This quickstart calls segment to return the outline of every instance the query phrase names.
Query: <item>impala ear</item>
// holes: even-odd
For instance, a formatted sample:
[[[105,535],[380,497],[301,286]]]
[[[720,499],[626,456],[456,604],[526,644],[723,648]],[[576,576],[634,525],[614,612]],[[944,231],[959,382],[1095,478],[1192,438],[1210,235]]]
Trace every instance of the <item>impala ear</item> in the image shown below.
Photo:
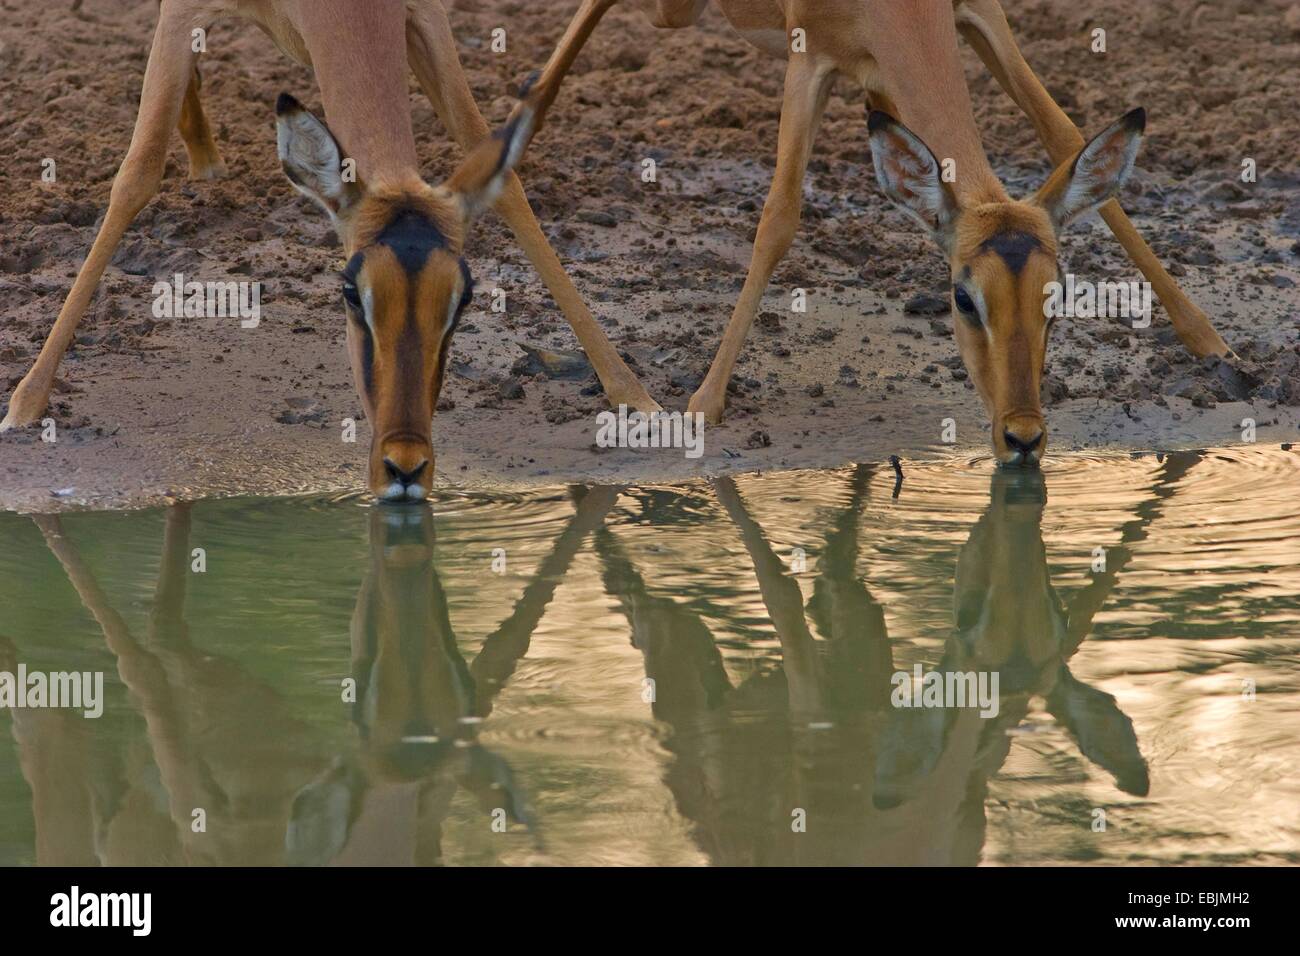
[[[1103,204],[1117,194],[1133,170],[1145,125],[1145,110],[1137,107],[1089,141],[1073,159],[1061,165],[1038,191],[1032,200],[1048,212],[1058,230]]]
[[[915,709],[893,708],[879,741],[872,793],[872,803],[878,811],[892,809],[914,798],[922,789],[943,756],[951,729],[958,713],[957,708],[924,707]]]
[[[459,199],[465,223],[471,222],[492,206],[503,190],[507,177],[520,160],[536,129],[535,112],[532,104],[525,100],[517,106],[504,127],[473,149],[445,185]]]
[[[1062,664],[1058,682],[1046,700],[1047,710],[1074,737],[1083,755],[1113,775],[1119,788],[1127,793],[1145,797],[1149,791],[1149,769],[1140,749],[1131,719],[1121,711],[1115,697],[1079,681]]]
[[[355,177],[347,177],[343,168],[342,152],[329,128],[288,93],[281,93],[276,102],[277,124],[277,147],[283,170],[298,191],[318,202],[335,220],[345,214],[348,208],[363,192]]]
[[[876,178],[888,198],[927,229],[944,248],[949,244],[951,227],[959,211],[959,205],[949,185],[942,180],[939,164],[931,151],[917,136],[888,114],[874,109],[869,116],[868,127]]]
[[[326,772],[300,789],[294,796],[285,832],[285,862],[291,866],[324,866],[331,862],[346,846],[366,782],[355,768],[336,761]]]

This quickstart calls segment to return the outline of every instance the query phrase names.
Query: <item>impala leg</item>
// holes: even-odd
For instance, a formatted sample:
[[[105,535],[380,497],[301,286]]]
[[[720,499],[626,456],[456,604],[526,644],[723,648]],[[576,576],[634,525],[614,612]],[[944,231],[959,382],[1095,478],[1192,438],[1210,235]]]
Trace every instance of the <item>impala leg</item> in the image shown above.
[[[178,127],[188,154],[191,180],[209,180],[225,177],[227,170],[215,141],[200,100],[201,76],[197,62],[195,62],[183,101]]]
[[[798,715],[810,715],[824,712],[826,674],[818,648],[807,623],[801,589],[766,539],[760,526],[749,513],[732,478],[722,477],[712,480],[715,495],[738,530],[752,562],[764,607],[780,641],[782,652],[781,665],[786,678],[791,711]]]
[[[789,249],[801,220],[802,186],[815,135],[834,76],[832,68],[807,54],[791,55],[786,74],[775,175],[759,223],[748,275],[719,347],[705,379],[688,404],[689,412],[702,412],[710,423],[720,422],[724,410],[727,385],[772,273]]]
[[[94,834],[96,820],[89,753],[91,742],[82,714],[66,709],[34,709],[13,707],[9,712],[18,765],[31,793],[31,811],[34,824],[35,858],[37,865],[79,866],[84,867],[97,865]],[[0,672],[18,673],[18,648],[4,635],[0,633]]]
[[[631,370],[627,367],[571,282],[537,222],[517,176],[512,172],[495,207],[504,219],[568,321],[597,374],[611,405],[623,404],[646,413],[660,409]],[[409,63],[421,86],[448,130],[462,147],[469,150],[490,135],[489,127],[480,113],[462,69],[446,14],[440,3],[423,0],[409,16],[407,35]],[[587,15],[598,15],[611,5],[610,0],[584,0],[574,24]]]
[[[185,601],[192,554],[189,545],[191,530],[191,502],[179,501],[166,508],[162,554],[152,607],[150,611],[146,642],[149,646],[167,644],[174,648],[188,644],[188,626],[185,620]]]
[[[192,686],[184,676],[174,680],[164,660],[136,638],[120,613],[116,611],[91,568],[73,542],[65,535],[59,515],[39,514],[32,517],[82,603],[100,627],[107,647],[116,659],[118,674],[144,719],[152,756],[168,797],[171,820],[183,843],[193,847],[190,812],[195,807],[212,807],[213,783],[209,770],[199,759],[186,706],[192,702]],[[179,621],[184,595],[183,577],[189,558],[189,505],[184,503],[167,514],[160,576],[150,621],[150,641],[161,644],[167,636],[159,632],[171,620]]]
[[[1152,524],[1163,515],[1165,501],[1176,494],[1187,473],[1207,456],[1202,452],[1177,452],[1166,456],[1160,472],[1151,485],[1151,495],[1135,508],[1135,515],[1121,527],[1121,540],[1107,550],[1106,570],[1094,576],[1088,584],[1074,593],[1069,601],[1067,639],[1062,657],[1068,660],[1092,630],[1094,618],[1105,605],[1119,578],[1133,557],[1134,546],[1148,538]]]
[[[185,5],[166,4],[162,7],[144,79],[141,103],[130,147],[111,188],[109,207],[95,241],[34,364],[12,394],[6,416],[0,423],[0,431],[32,424],[44,413],[57,368],[91,299],[100,278],[130,223],[157,191],[161,182],[169,136],[178,123],[196,55],[190,51],[190,22]]]
[[[1060,164],[1075,155],[1085,145],[1082,134],[1051,97],[1022,56],[998,0],[968,0],[957,10],[958,27],[1004,89],[1030,119],[1054,162]],[[1169,315],[1176,332],[1185,346],[1198,357],[1213,355],[1232,356],[1232,351],[1212,325],[1205,313],[1190,300],[1173,279],[1135,228],[1117,201],[1112,199],[1100,208],[1101,215],[1130,258],[1149,282]]]
[[[575,501],[575,512],[515,605],[510,615],[483,642],[469,669],[477,687],[475,715],[483,719],[490,715],[494,700],[513,673],[518,662],[528,650],[532,636],[554,596],[557,586],[563,581],[587,534],[603,527],[605,517],[617,502],[621,489],[615,486],[596,486]]]

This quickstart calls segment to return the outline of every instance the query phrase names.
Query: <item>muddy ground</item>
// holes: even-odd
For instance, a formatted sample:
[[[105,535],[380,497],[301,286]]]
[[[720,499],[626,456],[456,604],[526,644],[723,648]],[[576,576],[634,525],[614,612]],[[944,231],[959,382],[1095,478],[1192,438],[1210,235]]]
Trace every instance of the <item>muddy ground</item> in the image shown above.
[[[344,329],[336,276],[341,254],[322,213],[291,190],[276,161],[271,107],[280,89],[318,106],[313,80],[252,27],[231,21],[214,27],[204,61],[204,102],[232,175],[221,182],[189,183],[180,138],[174,139],[163,189],[122,243],[64,363],[52,407],[58,442],[42,442],[37,427],[0,436],[0,508],[140,504],[163,496],[357,489],[363,482],[367,427],[354,445],[341,442],[340,420],[360,416],[342,345]],[[1114,320],[1059,321],[1050,350],[1046,408],[1056,451],[1222,445],[1241,440],[1241,419],[1255,419],[1260,442],[1300,441],[1300,182],[1295,143],[1300,140],[1300,7],[1288,0],[1010,0],[1005,4],[1028,59],[1079,126],[1094,132],[1135,104],[1148,108],[1148,135],[1124,207],[1244,361],[1238,370],[1195,362],[1178,344],[1159,305],[1151,329],[1133,330]],[[831,101],[807,179],[804,227],[774,280],[739,367],[726,423],[708,430],[701,460],[668,451],[597,450],[592,445],[601,396],[590,381],[553,380],[522,367],[520,341],[558,350],[575,347],[568,327],[499,218],[481,222],[469,251],[480,292],[458,335],[435,431],[440,486],[482,488],[589,478],[654,480],[728,470],[836,465],[848,460],[986,453],[985,414],[958,360],[946,306],[947,268],[939,252],[877,192],[870,164],[861,94],[842,82]],[[586,299],[665,407],[682,409],[712,354],[741,284],[774,159],[783,66],[737,37],[714,9],[693,30],[656,31],[633,9],[615,9],[592,38],[520,173],[540,219]],[[156,5],[150,0],[0,0],[0,389],[6,397],[33,359],[90,244],[134,120]],[[464,63],[482,109],[493,123],[506,116],[517,80],[544,62],[577,2],[447,0]],[[981,129],[995,167],[1015,196],[1036,187],[1050,168],[1028,125],[969,50],[963,51]],[[230,319],[154,319],[152,284],[179,271],[200,279],[252,278],[263,282],[263,320],[253,331]],[[1138,277],[1096,216],[1069,233],[1064,269],[1095,280]],[[411,104],[427,177],[445,176],[460,155],[412,81]],[[789,312],[790,289],[809,290],[808,314]],[[1087,53],[1094,27],[1107,29],[1108,53]],[[508,313],[488,312],[493,287],[507,290]],[[956,419],[957,446],[941,443],[941,420]],[[488,49],[495,27],[507,28],[507,53]],[[642,159],[656,159],[658,183],[641,182]],[[1258,182],[1240,182],[1243,159],[1256,160]],[[44,158],[56,160],[57,182],[39,182]]]

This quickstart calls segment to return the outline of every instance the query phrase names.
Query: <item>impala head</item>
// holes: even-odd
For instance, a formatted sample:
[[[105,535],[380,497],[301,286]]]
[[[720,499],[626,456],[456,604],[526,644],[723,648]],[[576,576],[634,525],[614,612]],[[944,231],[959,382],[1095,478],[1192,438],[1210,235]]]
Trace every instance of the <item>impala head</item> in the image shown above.
[[[1047,431],[1040,403],[1040,386],[1051,322],[1044,309],[1049,284],[1059,278],[1057,238],[1061,229],[1116,196],[1133,167],[1145,122],[1145,111],[1136,108],[1092,140],[1073,159],[1059,166],[1035,194],[1024,201],[963,203],[941,175],[940,165],[926,145],[903,125],[879,110],[870,114],[869,127],[877,179],[891,200],[927,228],[950,258],[955,334],[966,368],[990,415],[994,453],[1001,465],[1038,464],[1046,450]]]
[[[277,101],[277,147],[285,174],[299,191],[315,200],[330,214],[347,256],[341,292],[347,319],[347,343],[357,391],[372,429],[368,483],[375,496],[388,501],[421,500],[429,493],[434,469],[431,423],[446,369],[450,344],[461,313],[470,301],[473,283],[463,252],[466,234],[475,217],[492,205],[535,130],[534,111],[522,103],[504,128],[473,151],[453,176],[439,187],[430,187],[413,174],[398,183],[368,184],[345,174],[343,152],[327,126],[285,93]]]
[[[894,709],[878,748],[873,803],[884,810],[916,798],[930,781],[942,781],[941,760],[945,755],[1006,753],[1008,729],[1019,724],[1030,709],[1031,699],[1041,699],[1058,726],[1072,737],[1086,758],[1114,775],[1118,787],[1129,794],[1147,795],[1150,775],[1130,718],[1123,713],[1114,697],[1075,678],[1068,663],[1087,631],[1070,633],[1077,622],[1052,585],[1041,525],[1048,495],[1043,474],[1035,469],[998,469],[991,478],[989,503],[960,550],[953,582],[953,630],[937,670],[944,674],[998,674],[999,713],[978,729],[978,742],[963,741],[958,728],[965,712],[960,708]],[[982,758],[974,758],[973,773],[987,766]]]
[[[336,761],[295,793],[284,838],[287,864],[321,866],[336,862],[349,846],[373,848],[376,834],[392,832],[394,789],[435,780],[453,780],[492,808],[502,807],[514,819],[532,825],[526,799],[506,762],[475,740],[477,723],[463,719],[474,713],[475,685],[468,667],[459,653],[434,560],[435,516],[426,501],[373,509],[369,512],[369,564],[352,613],[352,675],[358,693],[351,714],[361,745],[357,754]]]
[[[954,581],[954,634],[970,657],[965,666],[998,670],[1002,694],[1045,693],[1054,683],[1054,669],[1059,664],[1066,633],[1066,616],[1051,582],[1041,527],[1047,499],[1045,477],[1039,470],[998,469],[991,478],[989,503],[959,554]]]

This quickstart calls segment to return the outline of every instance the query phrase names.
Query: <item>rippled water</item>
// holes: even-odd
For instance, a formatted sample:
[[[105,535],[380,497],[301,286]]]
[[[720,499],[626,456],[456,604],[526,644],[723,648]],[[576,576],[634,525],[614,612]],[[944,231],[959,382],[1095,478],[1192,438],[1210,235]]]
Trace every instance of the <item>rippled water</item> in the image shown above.
[[[985,461],[911,466],[900,488],[888,466],[739,478],[671,487],[574,488],[516,495],[448,497],[427,507],[373,508],[360,499],[221,500],[143,512],[0,517],[0,671],[103,671],[105,710],[97,720],[66,709],[10,709],[0,719],[0,863],[909,864],[1300,862],[1300,455],[1287,450],[1232,450],[1159,456],[1054,459],[1042,475],[994,474]],[[893,674],[998,674],[995,717],[969,707],[897,708]]]

